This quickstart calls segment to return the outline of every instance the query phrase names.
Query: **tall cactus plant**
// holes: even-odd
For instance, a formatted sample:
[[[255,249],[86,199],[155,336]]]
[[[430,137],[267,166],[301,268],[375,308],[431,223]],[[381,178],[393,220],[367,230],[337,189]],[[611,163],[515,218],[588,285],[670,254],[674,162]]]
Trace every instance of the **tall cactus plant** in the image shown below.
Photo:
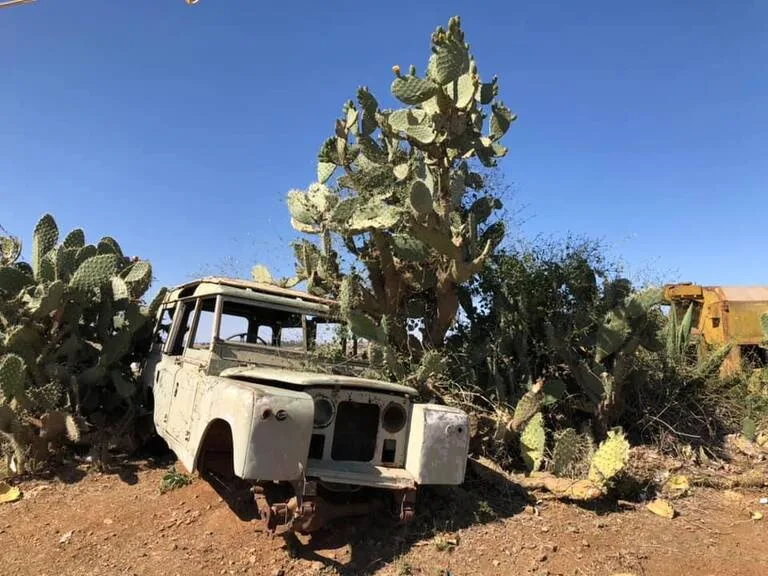
[[[452,17],[446,29],[439,28],[431,35],[432,52],[424,75],[419,76],[412,65],[406,75],[395,65],[391,93],[403,106],[396,109],[384,109],[367,87],[358,88],[356,103],[348,100],[331,136],[322,145],[318,155],[317,180],[306,190],[291,190],[286,197],[292,225],[297,231],[318,237],[318,243],[303,239],[295,243],[297,280],[306,280],[310,291],[340,298],[353,332],[379,341],[384,340],[402,350],[408,349],[407,318],[424,320],[423,341],[429,347],[440,347],[459,309],[459,287],[476,273],[503,238],[504,226],[492,218],[502,203],[484,192],[484,181],[476,166],[493,167],[508,151],[500,142],[516,117],[498,98],[497,79],[483,83],[457,17]],[[352,270],[342,270],[340,250],[349,253],[356,263]]]
[[[105,424],[136,411],[141,401],[129,364],[141,353],[139,346],[146,338],[157,301],[149,306],[142,305],[141,298],[150,286],[153,270],[148,262],[125,256],[117,242],[108,236],[94,244],[86,244],[83,230],[75,229],[59,243],[59,230],[53,217],[46,214],[38,222],[33,233],[29,263],[20,261],[21,241],[8,235],[0,237],[1,256],[0,267],[0,412],[0,433],[13,446],[18,468],[23,467],[22,456],[31,449],[41,458],[55,428],[65,430],[70,438],[76,437],[74,416]],[[52,426],[56,422],[67,422],[66,426]]]

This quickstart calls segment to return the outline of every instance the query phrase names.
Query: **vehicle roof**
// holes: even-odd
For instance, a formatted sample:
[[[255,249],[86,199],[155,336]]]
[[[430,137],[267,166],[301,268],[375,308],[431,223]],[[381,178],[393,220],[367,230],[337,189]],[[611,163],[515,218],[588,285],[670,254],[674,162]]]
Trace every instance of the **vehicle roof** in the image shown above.
[[[694,298],[702,298],[705,292],[716,295],[717,299],[724,302],[768,302],[768,286],[762,285],[741,285],[719,286],[715,285],[707,286],[698,285],[691,283],[680,283],[676,284],[670,284],[665,286],[665,295],[669,297]]]
[[[290,300],[292,305],[297,305],[302,308],[306,304],[308,309],[317,310],[319,306],[326,312],[335,304],[333,300],[314,295],[304,291],[289,289],[277,285],[233,278],[212,276],[196,279],[172,288],[166,301],[172,301],[187,297],[211,296],[219,294],[254,300],[265,300],[258,296],[277,297],[283,299]]]
[[[245,366],[228,368],[221,372],[219,376],[237,379],[253,380],[268,382],[281,382],[297,386],[337,386],[347,388],[364,388],[413,396],[418,394],[416,389],[398,384],[385,381],[350,376],[298,371],[278,368]]]

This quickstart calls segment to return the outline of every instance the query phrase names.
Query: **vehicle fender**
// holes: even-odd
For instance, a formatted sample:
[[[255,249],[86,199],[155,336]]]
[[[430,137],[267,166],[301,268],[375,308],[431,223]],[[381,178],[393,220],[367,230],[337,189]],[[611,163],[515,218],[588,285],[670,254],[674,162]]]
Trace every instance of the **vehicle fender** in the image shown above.
[[[469,445],[469,422],[466,413],[459,409],[442,405],[428,404],[414,404],[411,413],[405,467],[418,484],[458,485],[464,481]]]
[[[301,391],[291,390],[253,383],[254,393],[252,426],[244,468],[244,478],[274,481],[288,481],[300,479],[305,472],[313,428],[314,412],[314,403],[311,395]]]
[[[189,470],[197,468],[206,434],[212,423],[218,420],[225,421],[230,427],[232,434],[233,462],[233,471],[238,477],[243,477],[250,436],[253,415],[254,393],[247,387],[226,378],[208,377],[203,380],[198,390],[198,397],[195,403],[196,409],[192,416],[193,424],[187,457],[191,457],[192,462],[187,463],[181,455],[182,462]],[[194,462],[194,467],[189,466]]]

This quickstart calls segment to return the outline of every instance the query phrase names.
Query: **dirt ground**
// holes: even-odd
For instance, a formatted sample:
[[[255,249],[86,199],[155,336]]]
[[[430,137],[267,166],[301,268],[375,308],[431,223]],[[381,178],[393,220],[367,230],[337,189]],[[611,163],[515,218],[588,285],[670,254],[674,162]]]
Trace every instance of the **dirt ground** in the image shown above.
[[[549,500],[536,501],[516,490],[503,494],[469,476],[464,487],[427,491],[420,495],[419,515],[407,528],[376,520],[342,521],[323,533],[296,542],[264,533],[260,520],[242,520],[206,481],[195,476],[191,484],[160,495],[161,480],[172,461],[135,460],[107,473],[91,471],[84,466],[66,466],[53,477],[15,481],[25,494],[19,502],[0,505],[1,574],[10,576],[109,575],[170,575],[263,574],[268,576],[312,574],[349,574],[459,576],[479,574],[590,575],[768,575],[768,507],[757,502],[768,490],[734,490],[695,489],[691,496],[674,501],[678,516],[667,520],[639,507],[627,509],[616,504],[581,506]],[[766,520],[752,520],[749,513],[762,510]]]

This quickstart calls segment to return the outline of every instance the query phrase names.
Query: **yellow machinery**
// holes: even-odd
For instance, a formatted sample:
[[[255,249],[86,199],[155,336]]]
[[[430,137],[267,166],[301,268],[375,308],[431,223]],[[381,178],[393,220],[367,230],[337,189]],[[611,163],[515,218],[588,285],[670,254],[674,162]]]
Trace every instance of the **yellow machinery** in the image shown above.
[[[754,368],[768,367],[768,350],[760,346],[765,340],[760,324],[760,316],[768,310],[768,286],[703,286],[690,283],[664,285],[664,296],[666,301],[674,305],[673,310],[681,320],[690,303],[694,303],[691,340],[696,343],[704,343],[707,347],[720,345],[733,340],[734,347],[722,366],[721,373],[726,374],[740,371],[745,365]]]

